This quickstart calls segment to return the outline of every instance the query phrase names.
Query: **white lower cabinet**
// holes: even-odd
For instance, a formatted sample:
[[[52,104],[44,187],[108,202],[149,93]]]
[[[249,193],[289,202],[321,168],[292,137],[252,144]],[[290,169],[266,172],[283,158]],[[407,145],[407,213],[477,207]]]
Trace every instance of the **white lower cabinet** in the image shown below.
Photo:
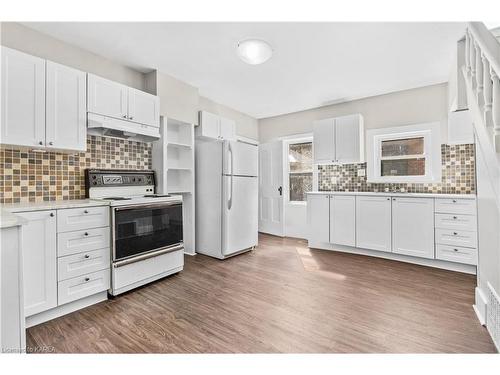
[[[405,255],[434,259],[434,198],[410,198],[392,197],[392,252]]]
[[[332,195],[330,199],[330,243],[350,246],[355,246],[356,242],[356,200],[355,196]]]
[[[328,243],[330,240],[330,223],[329,225],[330,217],[330,196],[326,194],[324,195],[308,195],[307,201],[308,207],[308,226],[309,238],[314,240],[314,242],[323,242]]]
[[[29,222],[23,227],[22,236],[23,258],[24,290],[24,294],[25,316],[30,316],[55,307],[57,306],[57,262],[56,233],[56,210],[38,211],[16,213],[25,219]]]
[[[29,221],[23,228],[22,234],[25,316],[40,322],[57,316],[57,307],[107,290],[110,285],[110,230],[107,218],[109,208],[101,206],[67,209],[21,212],[15,213]],[[65,230],[78,228],[81,230]],[[54,310],[44,315],[49,310]]]
[[[387,252],[391,252],[391,197],[363,196],[356,196],[356,246],[360,248]]]

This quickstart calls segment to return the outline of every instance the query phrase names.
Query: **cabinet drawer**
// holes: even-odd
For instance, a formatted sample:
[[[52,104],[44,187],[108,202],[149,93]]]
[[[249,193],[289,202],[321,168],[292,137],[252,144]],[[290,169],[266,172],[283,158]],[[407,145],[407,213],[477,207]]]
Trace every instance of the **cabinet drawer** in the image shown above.
[[[95,228],[109,226],[109,207],[105,206],[98,207],[85,207],[69,209],[62,209],[57,211],[57,228],[58,232],[65,232],[85,229],[90,228]]]
[[[79,276],[109,268],[110,266],[110,248],[105,248],[103,249],[97,250],[76,254],[58,258],[58,281],[61,281]]]
[[[110,285],[110,271],[109,268],[104,270],[65,280],[58,283],[58,305],[62,305],[109,289]]]
[[[457,199],[437,198],[435,201],[435,212],[438,213],[464,214],[469,215],[476,215],[476,201],[472,199]]]
[[[58,233],[57,238],[58,247],[57,249],[59,257],[98,249],[109,248],[110,244],[110,227],[105,227],[103,228],[96,228],[72,232]]]
[[[455,262],[460,263],[475,265],[477,264],[477,249],[467,248],[454,246],[442,245],[436,245],[436,258],[442,260]]]
[[[472,231],[453,230],[443,229],[436,229],[435,232],[436,239],[436,243],[445,245],[465,247],[476,248],[477,246],[477,233]]]
[[[435,227],[445,229],[452,229],[470,231],[477,231],[477,225],[476,216],[472,215],[448,214],[435,214]]]

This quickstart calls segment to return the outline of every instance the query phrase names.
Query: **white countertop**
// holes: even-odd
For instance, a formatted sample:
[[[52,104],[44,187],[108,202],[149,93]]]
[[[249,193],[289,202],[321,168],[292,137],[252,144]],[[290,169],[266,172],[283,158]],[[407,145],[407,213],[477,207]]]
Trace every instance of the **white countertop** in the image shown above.
[[[82,207],[101,206],[108,206],[110,202],[96,200],[86,199],[81,199],[77,200],[64,200],[52,201],[34,202],[18,203],[6,204],[0,205],[1,211],[15,212],[34,211],[45,210],[62,209]]]
[[[327,194],[334,195],[353,195],[376,196],[404,197],[411,197],[434,198],[441,198],[464,199],[476,199],[476,194],[455,194],[433,193],[402,193],[380,192],[357,192],[335,191],[316,191],[314,192],[307,192],[307,194],[316,195],[323,195]]]
[[[3,209],[0,212],[0,229],[5,228],[7,228],[22,225],[28,222],[23,218],[10,212]]]

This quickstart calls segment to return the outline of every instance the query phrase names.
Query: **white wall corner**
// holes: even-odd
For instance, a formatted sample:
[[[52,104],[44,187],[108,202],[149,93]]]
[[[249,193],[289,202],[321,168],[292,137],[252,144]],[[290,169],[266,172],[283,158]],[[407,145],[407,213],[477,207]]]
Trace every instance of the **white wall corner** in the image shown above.
[[[475,303],[473,306],[473,308],[476,314],[481,325],[485,326],[486,324],[486,317],[487,301],[486,297],[479,287],[475,287]]]

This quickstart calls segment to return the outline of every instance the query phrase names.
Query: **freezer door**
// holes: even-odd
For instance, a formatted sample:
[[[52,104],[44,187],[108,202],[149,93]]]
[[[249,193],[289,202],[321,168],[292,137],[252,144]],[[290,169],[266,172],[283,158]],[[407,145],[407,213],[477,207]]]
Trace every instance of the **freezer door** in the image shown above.
[[[258,147],[259,146],[240,141],[224,141],[223,146],[223,159],[224,174],[228,175],[232,174],[242,176],[258,176]]]
[[[258,179],[255,177],[223,176],[223,208],[222,250],[223,256],[227,256],[237,252],[251,247],[257,245],[258,239]]]

